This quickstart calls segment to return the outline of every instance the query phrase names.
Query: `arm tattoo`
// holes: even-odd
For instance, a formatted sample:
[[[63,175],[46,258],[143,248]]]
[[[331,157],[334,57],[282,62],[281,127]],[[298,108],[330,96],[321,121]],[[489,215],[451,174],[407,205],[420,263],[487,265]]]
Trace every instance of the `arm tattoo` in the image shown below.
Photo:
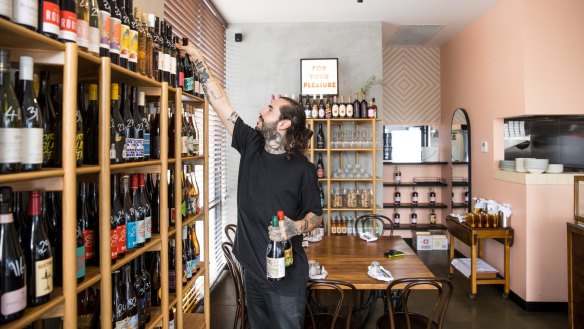
[[[210,75],[207,71],[207,68],[201,60],[197,59],[195,62],[195,68],[198,74],[199,79],[204,91],[205,95],[211,100],[217,100],[223,97],[223,95],[221,92],[221,88],[209,88],[209,84],[216,84],[216,81],[212,79]]]
[[[228,119],[231,123],[235,124],[239,116],[235,111],[233,112],[232,112]]]
[[[289,219],[285,219],[287,220],[284,220],[284,226],[286,234],[287,237],[290,238],[297,235],[301,234],[303,232],[300,232],[296,225],[294,221]]]

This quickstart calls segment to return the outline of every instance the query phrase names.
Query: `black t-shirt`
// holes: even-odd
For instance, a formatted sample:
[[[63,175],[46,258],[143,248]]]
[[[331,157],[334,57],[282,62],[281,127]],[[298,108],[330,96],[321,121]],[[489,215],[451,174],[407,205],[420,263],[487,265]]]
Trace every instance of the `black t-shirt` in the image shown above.
[[[238,218],[234,254],[247,272],[259,280],[267,280],[266,271],[266,249],[269,241],[268,230],[272,218],[278,210],[283,210],[285,215],[292,220],[302,220],[307,213],[322,214],[316,168],[303,154],[295,154],[289,161],[286,154],[271,154],[264,150],[265,140],[261,134],[238,118],[233,131],[232,145],[241,155],[239,170],[237,198],[238,208]],[[294,257],[294,266],[286,268],[286,276],[284,280],[272,283],[282,292],[291,292],[306,284],[308,277],[308,267],[306,255],[301,245],[303,236],[296,236],[291,239]]]

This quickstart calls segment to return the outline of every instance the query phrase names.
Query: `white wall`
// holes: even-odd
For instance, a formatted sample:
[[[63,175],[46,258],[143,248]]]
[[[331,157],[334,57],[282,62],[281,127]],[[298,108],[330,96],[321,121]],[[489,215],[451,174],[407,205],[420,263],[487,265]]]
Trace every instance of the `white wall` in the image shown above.
[[[231,24],[227,30],[226,37],[226,60],[227,92],[231,102],[242,119],[249,125],[255,125],[259,110],[267,105],[272,94],[298,94],[300,87],[300,58],[339,58],[339,91],[341,95],[354,95],[366,82],[370,76],[375,75],[380,79],[383,75],[383,56],[381,23],[284,23],[282,24]],[[228,221],[236,223],[236,198],[239,155],[234,149],[228,146],[227,159],[227,182],[229,196],[226,203]],[[382,111],[383,97],[381,88],[377,86],[372,89],[368,98],[375,97],[380,112]],[[234,42],[234,33],[243,33],[243,42]]]

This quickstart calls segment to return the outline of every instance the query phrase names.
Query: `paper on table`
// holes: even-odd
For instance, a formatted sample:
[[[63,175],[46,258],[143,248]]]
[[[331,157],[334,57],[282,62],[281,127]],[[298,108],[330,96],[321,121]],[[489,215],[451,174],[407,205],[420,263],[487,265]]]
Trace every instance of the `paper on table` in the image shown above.
[[[371,277],[376,279],[379,280],[386,281],[388,282],[394,280],[394,279],[390,271],[387,270],[381,266],[379,271],[375,271],[375,274],[371,269],[371,265],[370,267],[369,265],[367,274]]]
[[[471,258],[456,258],[452,260],[452,265],[459,271],[468,278],[471,276]],[[478,258],[476,263],[477,269],[477,273],[485,272],[492,273],[498,273],[498,270],[487,263],[483,259]]]
[[[321,265],[321,269],[320,274],[309,274],[310,279],[325,279],[328,274],[328,273],[323,265],[322,267]]]

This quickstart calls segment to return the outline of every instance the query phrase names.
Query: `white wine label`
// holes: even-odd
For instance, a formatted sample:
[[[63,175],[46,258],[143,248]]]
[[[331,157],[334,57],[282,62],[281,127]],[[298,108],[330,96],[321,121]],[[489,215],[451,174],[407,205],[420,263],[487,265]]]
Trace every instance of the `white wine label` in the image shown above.
[[[266,260],[267,266],[267,276],[268,278],[277,279],[284,278],[285,276],[285,259],[284,257],[280,258],[269,258],[269,256]]]
[[[13,223],[14,219],[13,218],[13,214],[11,213],[7,214],[1,214],[0,217],[0,224]]]
[[[20,148],[22,147],[22,129],[18,128],[0,128],[0,163],[17,163],[21,162],[21,152]]]
[[[32,1],[15,1],[13,9],[13,21],[20,24],[31,26],[36,30],[38,26],[38,1]]]
[[[176,74],[177,68],[177,62],[176,57],[172,56],[170,59],[171,63],[170,65],[171,73],[172,74]]]
[[[91,27],[90,25],[89,29],[89,33],[88,50],[93,53],[99,53],[99,44],[100,32],[98,28],[96,27]]]
[[[27,299],[26,294],[26,285],[19,289],[2,294],[0,302],[0,308],[2,315],[7,316],[18,312],[26,308],[26,303]]]
[[[23,128],[22,131],[21,162],[24,164],[41,164],[43,160],[43,128]]]
[[[127,329],[128,323],[128,318],[126,318],[124,319],[116,322],[115,329]]]
[[[164,54],[164,71],[171,72],[171,58],[170,54]]]
[[[175,327],[175,322],[176,321],[172,320],[170,321],[169,322],[169,329],[174,329]]]
[[[43,260],[35,262],[35,286],[36,284],[35,293],[35,297],[39,297],[47,295],[51,293],[53,289],[53,259],[51,256],[50,258]]]
[[[88,47],[89,39],[89,22],[84,20],[79,19],[77,22],[77,42],[80,47],[84,47],[86,48]]]

